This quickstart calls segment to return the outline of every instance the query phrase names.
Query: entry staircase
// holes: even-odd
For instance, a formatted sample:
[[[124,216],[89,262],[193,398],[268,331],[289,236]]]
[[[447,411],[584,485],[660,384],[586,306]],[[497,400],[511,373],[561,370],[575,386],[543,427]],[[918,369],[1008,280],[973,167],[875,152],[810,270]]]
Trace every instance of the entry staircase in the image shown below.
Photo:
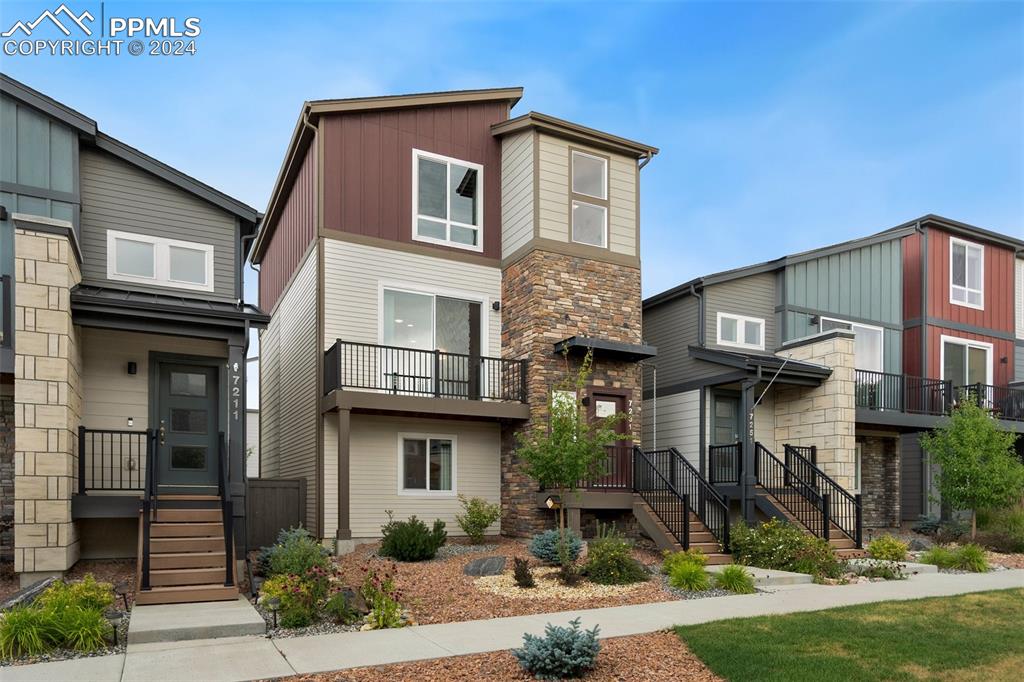
[[[216,494],[159,493],[155,480],[155,445],[149,447],[144,494],[141,500],[135,599],[135,604],[142,605],[236,600],[239,594],[236,568],[231,505],[226,483],[227,479],[222,435],[221,439],[219,477]]]

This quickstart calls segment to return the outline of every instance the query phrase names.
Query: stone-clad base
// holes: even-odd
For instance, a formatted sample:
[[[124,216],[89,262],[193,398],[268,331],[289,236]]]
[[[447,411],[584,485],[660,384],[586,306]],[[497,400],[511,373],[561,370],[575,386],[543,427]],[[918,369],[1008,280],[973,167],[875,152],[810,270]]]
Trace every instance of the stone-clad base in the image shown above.
[[[861,487],[863,518],[863,525],[870,528],[893,527],[900,525],[901,511],[900,507],[901,475],[900,442],[897,434],[892,437],[876,436],[856,436],[861,450]]]

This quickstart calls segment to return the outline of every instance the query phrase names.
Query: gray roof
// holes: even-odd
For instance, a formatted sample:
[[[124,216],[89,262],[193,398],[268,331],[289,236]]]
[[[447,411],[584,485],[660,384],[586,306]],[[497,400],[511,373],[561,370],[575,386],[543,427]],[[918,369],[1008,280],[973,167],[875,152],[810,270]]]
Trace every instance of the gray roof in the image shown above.
[[[253,323],[262,324],[269,322],[270,317],[256,306],[248,303],[239,304],[222,301],[192,298],[172,294],[143,292],[80,284],[73,288],[71,292],[72,303],[83,304],[95,304],[108,307],[169,313],[221,320],[248,320]]]

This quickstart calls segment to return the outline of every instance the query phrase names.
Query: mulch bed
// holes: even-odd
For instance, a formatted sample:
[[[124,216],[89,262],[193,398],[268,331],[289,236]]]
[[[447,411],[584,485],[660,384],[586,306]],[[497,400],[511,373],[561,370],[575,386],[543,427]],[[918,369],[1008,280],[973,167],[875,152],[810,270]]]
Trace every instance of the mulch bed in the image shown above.
[[[677,598],[666,590],[654,574],[651,580],[616,594],[607,594],[593,589],[591,594],[585,594],[590,583],[581,583],[579,598],[570,599],[550,598],[517,598],[486,591],[474,584],[475,578],[463,574],[463,567],[472,559],[487,556],[503,556],[507,558],[506,571],[511,571],[513,557],[529,558],[533,566],[542,570],[540,563],[528,553],[525,541],[506,538],[488,538],[488,544],[498,546],[491,551],[468,551],[426,562],[397,564],[397,586],[402,592],[401,604],[409,610],[415,622],[421,624],[449,622],[535,614],[565,610],[605,607],[668,601]],[[359,545],[354,552],[336,559],[341,576],[348,585],[359,586],[363,582],[363,566],[382,566],[391,561],[375,556],[376,544]],[[660,564],[661,558],[658,553],[644,548],[636,548],[633,556],[648,566]]]
[[[710,682],[722,679],[709,670],[685,645],[677,636],[669,631],[603,640],[596,668],[584,677],[589,682],[616,682],[626,680],[655,681],[686,680]],[[396,680],[416,680],[420,682],[434,682],[492,680],[529,680],[534,679],[522,670],[509,651],[498,652],[350,670],[287,678],[287,682],[382,682]]]
[[[1008,569],[1024,569],[1024,553],[998,553],[989,551],[987,554],[987,559],[990,565],[997,566],[1001,566]]]
[[[110,560],[80,560],[67,574],[67,580],[80,580],[87,574],[92,574],[97,581],[111,583],[115,588],[121,583],[127,590],[129,609],[134,602],[134,595],[136,575],[136,559],[112,559]],[[125,604],[119,595],[115,605],[119,609],[123,609]]]
[[[4,600],[20,590],[20,584],[19,579],[13,568],[13,561],[2,561],[0,564],[0,601]]]

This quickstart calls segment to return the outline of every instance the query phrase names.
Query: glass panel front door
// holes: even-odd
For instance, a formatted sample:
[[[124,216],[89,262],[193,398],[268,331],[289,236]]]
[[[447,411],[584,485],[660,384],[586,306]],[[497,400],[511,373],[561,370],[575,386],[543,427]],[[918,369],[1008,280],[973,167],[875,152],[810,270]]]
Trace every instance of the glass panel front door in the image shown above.
[[[159,368],[157,461],[158,465],[157,483],[160,488],[173,487],[205,487],[217,485],[219,461],[218,368],[211,366],[160,363]]]
[[[736,443],[740,438],[739,415],[739,399],[734,396],[715,395],[713,402],[712,445],[724,445]]]

